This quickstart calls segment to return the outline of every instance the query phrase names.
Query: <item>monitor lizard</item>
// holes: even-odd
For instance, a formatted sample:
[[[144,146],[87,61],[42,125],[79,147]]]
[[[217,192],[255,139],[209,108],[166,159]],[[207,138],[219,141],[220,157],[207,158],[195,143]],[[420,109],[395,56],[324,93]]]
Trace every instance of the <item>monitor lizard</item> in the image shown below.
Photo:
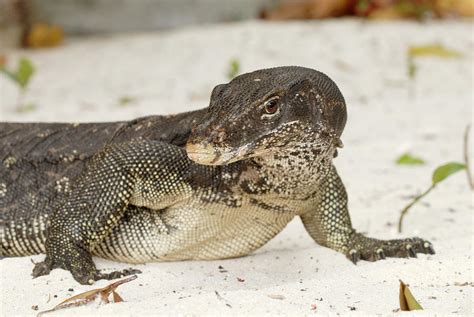
[[[127,122],[97,123],[0,123],[0,256],[19,256],[46,253],[45,261],[34,264],[33,277],[43,276],[56,268],[68,269],[80,284],[90,284],[99,279],[113,279],[133,272],[129,270],[106,273],[96,269],[92,255],[132,263],[184,260],[209,260],[244,256],[259,248],[277,234],[296,216],[300,217],[306,230],[316,243],[342,253],[355,263],[360,260],[374,261],[388,257],[416,257],[418,253],[434,254],[433,244],[420,238],[385,240],[374,239],[357,232],[351,225],[345,188],[332,162],[342,144],[341,139],[347,116],[345,100],[335,83],[325,74],[309,68],[289,66],[259,70],[238,76],[228,83],[214,87],[208,108],[171,116],[150,116]]]

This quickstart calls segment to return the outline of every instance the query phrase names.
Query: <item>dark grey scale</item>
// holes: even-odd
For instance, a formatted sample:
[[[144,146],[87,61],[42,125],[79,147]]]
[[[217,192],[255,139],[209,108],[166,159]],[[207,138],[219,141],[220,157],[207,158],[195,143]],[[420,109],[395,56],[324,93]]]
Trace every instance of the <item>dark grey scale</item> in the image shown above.
[[[4,123],[0,125],[0,256],[16,256],[46,252],[46,261],[35,265],[33,276],[45,275],[55,268],[68,269],[77,281],[86,284],[102,278],[111,279],[136,272],[132,270],[104,273],[96,270],[92,255],[132,263],[157,261],[222,259],[246,255],[259,248],[282,230],[296,215],[301,218],[307,231],[317,243],[342,253],[355,262],[362,260],[373,261],[387,257],[414,257],[418,253],[435,253],[430,243],[422,239],[378,240],[357,233],[351,224],[347,206],[348,201],[344,186],[332,164],[346,121],[346,108],[344,98],[333,81],[318,71],[300,67],[280,67],[261,70],[239,76],[227,84],[219,85],[213,90],[209,108],[173,116],[151,116],[127,122],[84,124],[32,124]]]

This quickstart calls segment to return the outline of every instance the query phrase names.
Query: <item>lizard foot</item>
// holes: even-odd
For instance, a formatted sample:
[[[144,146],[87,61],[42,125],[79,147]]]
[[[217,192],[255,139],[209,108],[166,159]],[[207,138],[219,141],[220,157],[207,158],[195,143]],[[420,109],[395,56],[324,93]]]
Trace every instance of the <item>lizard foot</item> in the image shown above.
[[[71,248],[67,249],[67,253],[63,252],[62,253],[54,252],[56,248],[52,248],[48,253],[44,261],[36,264],[33,269],[32,276],[35,278],[41,276],[48,275],[53,269],[60,268],[70,271],[76,281],[82,284],[91,284],[96,280],[101,278],[95,278],[98,274],[91,256],[85,249],[77,247],[78,248]]]
[[[121,271],[115,271],[108,273],[102,273],[98,270],[96,275],[96,277],[95,275],[96,280],[103,279],[110,280],[120,278],[126,276],[142,273],[140,270],[129,268],[130,269],[125,269]]]
[[[404,239],[385,240],[381,240],[370,238],[358,233],[355,233],[348,245],[348,250],[345,255],[355,264],[360,260],[373,261],[382,260],[388,257],[409,257],[416,258],[418,253],[435,254],[434,248],[430,242],[417,237]]]
[[[36,263],[32,273],[33,278],[41,276],[48,275],[53,269],[60,268],[70,271],[76,281],[83,285],[92,284],[96,281],[102,279],[110,280],[133,274],[141,273],[141,271],[132,268],[108,273],[103,273],[97,270],[91,256],[88,252],[81,248],[72,249],[74,250],[69,249],[70,253],[66,256],[56,256],[55,258],[53,253],[54,260],[49,256],[42,262]]]
[[[89,271],[71,271],[72,274],[75,280],[81,284],[85,285],[89,284],[90,285],[99,280],[103,279],[110,280],[119,278],[130,275],[141,273],[141,271],[135,269],[129,268],[131,269],[125,269],[121,271],[115,271],[107,273],[104,273],[99,270]]]
[[[59,268],[64,269],[70,271],[73,276],[75,280],[82,284],[92,284],[96,280],[101,279],[97,277],[98,275],[98,270],[96,270],[95,266],[90,256],[86,258],[76,257],[68,257],[69,261],[63,261],[63,259],[59,258],[54,261],[49,257],[47,256],[44,262],[36,263],[33,269],[32,275],[34,279],[41,276],[47,275],[54,269]]]
[[[52,265],[51,261],[47,260],[49,259],[47,257],[43,262],[35,263],[32,261],[35,266],[34,267],[32,273],[33,278],[36,278],[40,276],[48,275],[53,268]]]

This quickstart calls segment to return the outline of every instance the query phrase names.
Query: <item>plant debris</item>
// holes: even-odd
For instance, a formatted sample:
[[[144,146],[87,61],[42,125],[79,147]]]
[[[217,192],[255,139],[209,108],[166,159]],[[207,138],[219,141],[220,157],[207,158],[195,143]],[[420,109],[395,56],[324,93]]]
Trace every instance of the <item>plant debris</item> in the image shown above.
[[[22,113],[33,112],[37,110],[37,105],[33,103],[26,103],[28,104],[20,105],[18,106],[16,110],[17,112]]]
[[[404,311],[423,310],[422,306],[419,304],[412,294],[407,284],[403,283],[404,282],[400,280],[400,290],[399,294],[400,308],[403,312]]]
[[[229,271],[227,270],[223,267],[224,266],[219,265],[218,268],[220,273],[226,273]]]
[[[63,43],[64,39],[64,32],[62,28],[56,25],[50,25],[42,23],[32,25],[26,37],[26,43],[27,47],[33,48],[37,48],[52,47],[58,46]]]
[[[415,78],[417,71],[417,67],[414,61],[414,58],[410,56],[407,58],[407,62],[408,74],[409,78]]]
[[[412,57],[431,56],[443,58],[459,58],[463,56],[462,53],[453,49],[450,49],[441,44],[429,44],[425,45],[415,46],[410,46],[408,50],[408,55]]]
[[[132,96],[123,96],[119,98],[118,101],[119,106],[124,107],[129,106],[134,103],[136,102],[136,98]]]
[[[17,101],[17,111],[22,112],[32,111],[36,109],[36,105],[32,104],[23,105],[23,100],[27,90],[30,81],[35,72],[35,68],[32,62],[28,58],[24,57],[19,59],[16,69],[8,69],[5,64],[6,59],[2,65],[0,61],[0,73],[3,73],[6,77],[12,81],[18,86],[19,90]]]
[[[437,184],[441,182],[447,178],[451,175],[466,168],[466,165],[461,163],[455,162],[450,162],[437,167],[433,173],[432,178],[432,184],[427,190],[420,194],[414,197],[412,201],[406,206],[402,210],[400,214],[398,225],[398,232],[402,232],[402,226],[404,217],[410,208],[435,188]]]
[[[285,298],[285,296],[277,294],[268,294],[270,295],[266,295],[270,298],[280,300],[284,300]]]
[[[227,307],[232,308],[232,307],[228,300],[227,300],[220,295],[216,289],[215,292],[215,293],[217,297],[220,301],[224,302]]]
[[[372,19],[416,19],[420,20],[432,18],[472,17],[474,14],[474,9],[472,5],[472,0],[340,0],[336,1],[332,0],[280,0],[272,7],[263,10],[260,15],[263,19],[276,20],[301,19],[319,19],[343,16],[357,16]]]
[[[227,77],[230,81],[231,80],[239,74],[240,70],[240,64],[239,60],[234,58],[235,59],[231,59],[229,63],[229,68],[227,72]]]
[[[113,296],[113,302],[116,303],[124,301],[122,297],[115,291],[118,286],[136,279],[138,275],[133,275],[113,283],[103,288],[95,289],[81,293],[77,295],[71,297],[63,301],[51,309],[38,313],[38,317],[46,313],[52,312],[58,310],[74,306],[75,307],[85,305],[93,301],[98,298],[103,302],[107,304],[110,303],[109,299],[109,295],[112,294]]]
[[[471,167],[470,167],[469,146],[469,131],[470,133],[471,124],[468,124],[465,129],[463,141],[463,151],[464,163],[466,167],[466,171],[468,180],[468,183],[470,187],[470,189],[474,191],[474,181],[472,177]]]
[[[18,61],[17,66],[15,70],[10,70],[5,67],[5,65],[0,65],[0,72],[4,73],[7,77],[18,85],[21,89],[25,89],[35,71],[35,68],[32,63],[28,58],[24,57]]]
[[[441,44],[426,44],[428,45],[410,46],[407,51],[407,59],[408,75],[410,78],[414,78],[417,71],[417,67],[415,62],[415,58],[429,56],[443,58],[459,58],[464,55],[460,52],[446,47]]]
[[[396,164],[401,165],[423,165],[426,163],[422,158],[414,156],[409,153],[406,153],[402,155],[396,160]]]

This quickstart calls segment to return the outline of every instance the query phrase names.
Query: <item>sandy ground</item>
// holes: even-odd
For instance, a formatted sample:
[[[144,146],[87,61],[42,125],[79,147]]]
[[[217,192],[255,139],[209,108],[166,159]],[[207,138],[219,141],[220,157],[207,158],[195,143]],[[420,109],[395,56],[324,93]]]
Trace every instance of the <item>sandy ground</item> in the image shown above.
[[[154,263],[133,266],[143,271],[136,280],[119,288],[119,292],[127,302],[107,305],[94,304],[55,313],[62,316],[95,315],[134,316],[164,314],[262,315],[360,314],[392,314],[398,306],[398,279],[407,282],[425,310],[419,314],[473,314],[473,202],[465,177],[461,172],[441,184],[407,216],[403,234],[397,234],[395,225],[399,212],[409,199],[429,186],[432,170],[440,163],[462,160],[462,135],[465,125],[472,120],[473,92],[473,25],[469,23],[372,23],[339,21],[284,24],[248,23],[185,29],[168,32],[130,35],[111,38],[72,40],[59,49],[30,52],[15,51],[8,54],[9,59],[26,54],[39,69],[24,101],[36,104],[36,110],[24,113],[14,112],[16,88],[1,77],[1,119],[20,121],[99,121],[128,119],[149,114],[171,113],[206,107],[212,86],[225,81],[230,58],[238,58],[243,72],[278,65],[300,65],[324,71],[336,81],[346,98],[349,114],[348,124],[343,135],[345,147],[335,161],[349,193],[351,214],[355,227],[369,235],[385,239],[417,235],[432,241],[438,254],[432,256],[421,255],[418,259],[393,259],[354,266],[340,254],[316,245],[306,233],[299,219],[295,219],[284,231],[253,255],[237,259],[207,262]],[[90,289],[77,284],[67,271],[55,270],[48,276],[32,280],[30,274],[33,266],[31,260],[40,261],[44,255],[0,260],[1,280],[0,312],[4,316],[37,314],[31,307],[37,305],[42,310],[50,308],[68,296]],[[427,43],[441,43],[465,54],[461,59],[420,58],[416,60],[417,74],[413,80],[407,76],[406,47]],[[406,150],[427,159],[427,164],[419,167],[400,167],[393,161]],[[98,268],[109,270],[125,268],[130,266],[96,258]],[[119,99],[125,97],[134,99],[128,106],[121,106]],[[103,286],[109,283],[101,280],[95,285]]]

